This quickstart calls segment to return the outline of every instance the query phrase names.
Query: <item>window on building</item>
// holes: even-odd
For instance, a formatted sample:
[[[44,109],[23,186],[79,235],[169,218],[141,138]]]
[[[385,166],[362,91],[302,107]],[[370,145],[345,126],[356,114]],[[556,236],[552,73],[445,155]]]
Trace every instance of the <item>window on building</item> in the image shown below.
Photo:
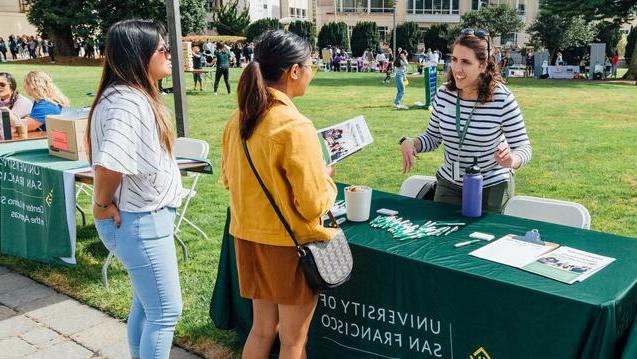
[[[306,13],[306,9],[302,9],[301,14],[302,18],[306,18],[307,14]]]
[[[489,4],[489,0],[472,0],[472,3],[471,10],[478,10],[483,6],[485,6]]]
[[[517,11],[518,15],[522,16],[526,16],[526,2],[523,0],[518,0]]]
[[[411,8],[407,11],[412,14],[442,14],[446,15],[453,14],[459,14],[459,0],[411,0]]]
[[[388,27],[384,26],[379,26],[378,28],[379,40],[383,42],[386,42],[389,32]]]
[[[289,9],[289,16],[291,17],[295,17],[295,8],[291,7]]]
[[[297,8],[296,11],[296,17],[300,18],[302,17],[301,13],[301,9],[299,8]]]
[[[502,34],[500,41],[501,45],[506,46],[511,46],[517,44],[517,33],[511,33],[503,35]]]
[[[263,9],[267,9],[268,8],[268,4],[266,3],[263,4]]]
[[[391,13],[393,12],[393,1],[391,0],[370,0],[370,12]]]
[[[342,7],[342,11],[345,12],[367,12],[367,0],[341,0]]]
[[[22,13],[26,13],[28,11],[29,7],[29,0],[18,0],[19,7],[19,11]]]

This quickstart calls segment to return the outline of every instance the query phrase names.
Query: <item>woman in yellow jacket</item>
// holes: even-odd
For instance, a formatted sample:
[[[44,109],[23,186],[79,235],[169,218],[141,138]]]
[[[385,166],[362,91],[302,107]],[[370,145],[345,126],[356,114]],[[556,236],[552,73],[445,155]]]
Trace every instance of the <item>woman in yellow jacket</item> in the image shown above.
[[[243,358],[268,358],[272,343],[278,334],[281,343],[280,358],[305,358],[305,344],[309,327],[317,302],[317,293],[308,287],[293,243],[261,188],[241,146],[245,139],[254,164],[266,187],[270,191],[299,242],[303,243],[316,240],[330,240],[333,230],[322,227],[321,218],[333,205],[337,191],[332,179],[334,168],[324,163],[315,129],[311,121],[298,111],[291,99],[303,95],[313,76],[310,47],[307,41],[291,33],[273,31],[264,34],[255,48],[254,59],[245,69],[238,85],[238,109],[233,113],[224,130],[222,149],[222,180],[230,192],[231,223],[230,232],[234,237],[241,296],[252,299],[253,307],[253,324],[243,351]]]

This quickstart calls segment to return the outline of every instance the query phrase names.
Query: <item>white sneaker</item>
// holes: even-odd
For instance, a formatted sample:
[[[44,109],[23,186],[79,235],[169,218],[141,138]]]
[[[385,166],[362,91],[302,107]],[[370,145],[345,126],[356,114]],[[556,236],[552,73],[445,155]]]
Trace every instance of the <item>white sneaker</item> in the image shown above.
[[[405,105],[399,104],[394,104],[394,108],[398,110],[405,110],[409,109],[409,107]]]

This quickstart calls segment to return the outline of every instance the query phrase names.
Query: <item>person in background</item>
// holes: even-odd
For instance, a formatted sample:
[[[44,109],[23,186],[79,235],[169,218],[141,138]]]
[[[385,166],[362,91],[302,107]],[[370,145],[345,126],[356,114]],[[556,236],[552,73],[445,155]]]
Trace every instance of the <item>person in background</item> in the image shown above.
[[[201,70],[203,66],[203,57],[200,53],[200,49],[199,46],[193,46],[192,50],[193,52],[193,69],[197,70]],[[197,85],[199,82],[200,90],[201,91],[203,91],[202,76],[200,73],[193,73],[194,87],[195,92],[197,89]]]
[[[387,62],[387,58],[383,50],[382,49],[377,53],[376,58],[376,60],[378,68],[378,72],[384,72],[385,67]]]
[[[0,62],[7,61],[7,45],[5,41],[1,36],[0,38]]]
[[[617,78],[617,72],[619,60],[619,55],[617,51],[616,51],[612,57],[610,61],[611,63],[611,75],[613,78]]]
[[[563,56],[562,58],[562,53],[558,51],[557,54],[556,60],[555,62],[555,66],[560,66],[564,65]]]
[[[214,87],[214,95],[217,95],[217,91],[220,79],[223,76],[227,91],[229,95],[231,93],[231,89],[229,81],[230,54],[229,49],[221,42],[219,42],[214,53],[216,60],[216,69]]]
[[[30,36],[27,43],[28,53],[29,51],[29,56],[31,59],[35,59],[36,57],[36,53],[37,43],[34,36]]]
[[[240,68],[241,67],[241,63],[242,53],[243,51],[240,43],[235,43],[232,48],[232,53],[234,54],[235,62],[235,66],[236,68]]]
[[[132,289],[132,302],[127,324],[128,347],[132,358],[151,359],[168,359],[172,345],[174,330],[182,311],[182,300],[174,238],[174,224],[176,209],[181,203],[181,176],[173,153],[175,138],[171,118],[155,84],[161,79],[171,74],[170,54],[165,41],[166,31],[154,22],[143,20],[125,20],[113,24],[106,34],[105,57],[102,75],[90,113],[87,134],[89,161],[95,172],[93,211],[97,232],[105,247],[117,257],[127,271]]]
[[[308,286],[294,243],[284,228],[261,188],[242,148],[244,140],[255,166],[266,187],[274,196],[277,204],[301,244],[311,240],[330,240],[334,231],[322,225],[321,217],[333,206],[337,191],[333,181],[334,167],[324,163],[314,124],[299,111],[291,99],[303,96],[313,76],[310,43],[289,31],[267,31],[259,40],[255,48],[254,59],[243,71],[238,86],[238,107],[225,126],[222,143],[221,176],[223,184],[230,191],[230,233],[234,238],[240,295],[252,299],[253,322],[242,355],[244,359],[267,359],[276,336],[280,341],[279,358],[301,359],[306,357],[305,345],[309,328],[317,303],[318,293]]]
[[[14,60],[18,59],[18,44],[15,36],[13,34],[11,35],[10,35],[8,39],[9,45],[9,49],[12,56],[13,61]]]
[[[387,65],[385,69],[385,73],[386,75],[384,80],[383,81],[384,84],[388,84],[391,79],[391,75],[393,71],[393,65],[394,59],[393,52],[391,48],[388,48],[386,57],[387,59]]]
[[[10,114],[11,127],[16,127],[22,125],[26,122],[25,118],[31,113],[33,104],[29,99],[20,94],[17,89],[17,83],[14,77],[10,73],[4,72],[0,72],[0,110],[8,110]]]
[[[395,72],[395,81],[397,92],[393,102],[394,109],[405,110],[409,109],[409,107],[405,105],[401,104],[405,89],[406,71],[408,65],[407,58],[407,52],[402,50],[399,55],[394,62]]]
[[[46,116],[60,114],[63,106],[69,106],[69,100],[58,88],[54,83],[51,77],[47,73],[40,71],[30,71],[25,77],[23,87],[25,93],[33,99],[34,103],[30,114],[26,119],[29,131],[36,131],[34,130],[46,131]]]
[[[452,63],[447,82],[439,88],[433,102],[431,115],[426,132],[414,138],[403,137],[399,141],[403,158],[403,172],[408,172],[413,166],[418,153],[433,151],[444,143],[444,163],[436,173],[437,180],[434,201],[462,205],[462,177],[466,168],[472,165],[476,158],[484,177],[482,202],[484,210],[500,212],[514,193],[514,172],[531,160],[532,150],[522,115],[514,96],[504,84],[493,58],[489,53],[490,45],[488,36],[484,31],[467,29],[462,32],[452,46]]]
[[[526,76],[529,77],[533,77],[534,63],[534,54],[533,49],[529,48],[528,50],[527,48],[526,61]]]

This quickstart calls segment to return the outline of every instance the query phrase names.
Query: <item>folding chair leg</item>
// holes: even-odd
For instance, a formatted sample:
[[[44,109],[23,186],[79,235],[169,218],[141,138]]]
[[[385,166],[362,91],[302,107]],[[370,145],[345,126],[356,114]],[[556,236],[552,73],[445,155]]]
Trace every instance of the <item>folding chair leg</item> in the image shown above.
[[[187,261],[189,260],[189,256],[187,247],[186,245],[180,238],[177,234],[175,234],[175,238],[178,242],[182,249],[185,261]]]
[[[103,265],[102,268],[102,282],[105,288],[109,289],[108,278],[108,269],[114,257],[113,253],[109,251],[109,253],[105,260]]]
[[[86,215],[83,209],[76,203],[76,209],[80,212],[82,219],[82,225],[85,226],[86,226]]]
[[[203,235],[206,240],[210,240],[209,239],[205,232],[196,225],[191,221],[185,217],[183,217],[183,221],[190,225],[191,226],[197,231],[201,234]]]

